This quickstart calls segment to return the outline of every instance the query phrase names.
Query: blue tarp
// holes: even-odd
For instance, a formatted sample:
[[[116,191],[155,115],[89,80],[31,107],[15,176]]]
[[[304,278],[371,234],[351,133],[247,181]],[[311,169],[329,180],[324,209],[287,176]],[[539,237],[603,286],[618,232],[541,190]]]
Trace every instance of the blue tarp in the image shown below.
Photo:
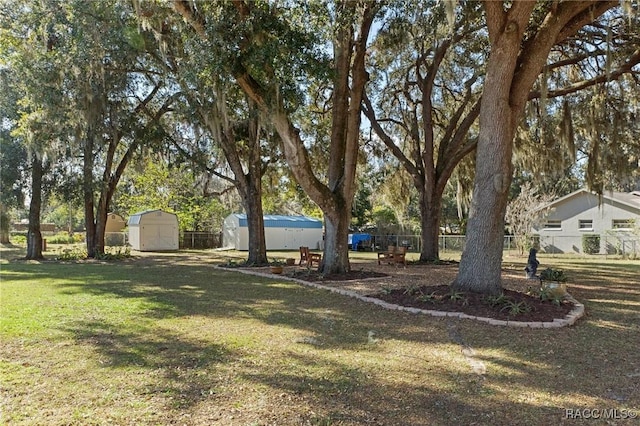
[[[362,233],[358,233],[354,234],[349,234],[348,237],[348,243],[351,247],[352,250],[357,250],[359,242],[371,240],[371,236],[370,234]]]

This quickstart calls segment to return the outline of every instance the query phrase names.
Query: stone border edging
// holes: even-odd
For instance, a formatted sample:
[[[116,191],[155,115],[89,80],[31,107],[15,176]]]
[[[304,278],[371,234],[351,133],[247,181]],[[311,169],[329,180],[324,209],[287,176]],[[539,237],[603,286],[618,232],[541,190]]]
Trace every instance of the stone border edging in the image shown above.
[[[577,320],[583,316],[585,310],[584,305],[567,293],[567,299],[574,304],[574,308],[562,319],[555,319],[550,322],[531,322],[500,320],[491,318],[474,316],[459,312],[429,310],[392,304],[379,299],[359,294],[353,291],[327,286],[308,281],[283,275],[277,275],[269,273],[258,272],[240,268],[227,268],[215,265],[217,268],[229,271],[236,271],[245,274],[258,276],[273,279],[281,279],[294,282],[306,286],[328,291],[357,299],[367,303],[371,303],[386,309],[403,311],[415,314],[423,314],[435,317],[449,317],[474,320],[494,325],[506,326],[524,328],[559,328],[573,325]]]

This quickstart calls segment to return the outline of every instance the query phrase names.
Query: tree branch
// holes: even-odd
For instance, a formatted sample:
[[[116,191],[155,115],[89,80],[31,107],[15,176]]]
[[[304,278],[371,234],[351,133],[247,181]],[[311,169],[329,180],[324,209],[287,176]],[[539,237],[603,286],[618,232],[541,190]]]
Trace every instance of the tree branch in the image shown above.
[[[563,88],[547,92],[546,95],[549,98],[553,98],[571,94],[595,85],[615,80],[621,77],[622,75],[633,72],[633,67],[640,63],[640,50],[636,50],[627,61],[625,64],[607,74],[601,75],[597,77],[572,84]],[[540,98],[542,93],[539,91],[534,91],[529,93],[528,100]]]
[[[174,10],[182,16],[188,24],[192,26],[196,32],[202,39],[207,40],[207,35],[205,29],[205,20],[197,11],[192,8],[192,2],[185,0],[173,0],[173,6]]]
[[[411,175],[416,175],[418,172],[416,165],[411,162],[402,151],[394,142],[392,138],[385,132],[377,118],[370,100],[366,94],[363,95],[363,104],[361,108],[366,117],[368,118],[375,132],[385,145],[402,164]]]
[[[563,26],[562,30],[558,34],[555,40],[555,44],[559,44],[575,34],[582,28],[591,22],[608,10],[619,5],[619,1],[597,1],[595,2],[582,2],[588,7],[581,7],[582,11],[574,16],[567,22]]]

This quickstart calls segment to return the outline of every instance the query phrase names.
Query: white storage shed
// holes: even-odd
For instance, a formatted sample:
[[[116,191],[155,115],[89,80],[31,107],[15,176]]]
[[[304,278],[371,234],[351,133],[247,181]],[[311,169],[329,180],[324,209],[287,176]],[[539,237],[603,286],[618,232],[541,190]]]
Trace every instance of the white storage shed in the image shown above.
[[[300,246],[306,246],[312,249],[318,249],[322,247],[323,229],[323,224],[321,220],[315,218],[303,216],[269,215],[264,215],[264,223],[266,246],[267,250],[298,250]],[[248,224],[246,214],[236,214],[227,215],[223,223],[223,247],[241,250],[248,250]]]
[[[134,250],[143,251],[156,251],[177,250],[179,247],[179,235],[178,220],[176,214],[165,212],[161,210],[149,210],[131,215],[128,221],[129,243]]]

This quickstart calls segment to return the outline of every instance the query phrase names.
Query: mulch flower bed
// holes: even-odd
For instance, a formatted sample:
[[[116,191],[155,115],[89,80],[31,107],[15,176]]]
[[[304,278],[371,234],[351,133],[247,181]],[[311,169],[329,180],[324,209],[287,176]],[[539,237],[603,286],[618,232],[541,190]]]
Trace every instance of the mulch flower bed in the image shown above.
[[[545,322],[563,318],[572,310],[573,304],[566,300],[556,301],[542,300],[535,295],[540,283],[536,280],[527,280],[522,272],[516,269],[504,269],[503,274],[503,295],[499,297],[490,297],[480,294],[468,292],[460,293],[452,292],[450,285],[457,272],[457,263],[442,263],[440,264],[411,264],[406,267],[398,267],[386,265],[354,264],[351,271],[345,274],[322,274],[312,269],[296,267],[285,271],[285,275],[307,281],[319,283],[327,286],[344,288],[397,305],[437,311],[460,312],[474,316],[504,320],[531,322]]]

